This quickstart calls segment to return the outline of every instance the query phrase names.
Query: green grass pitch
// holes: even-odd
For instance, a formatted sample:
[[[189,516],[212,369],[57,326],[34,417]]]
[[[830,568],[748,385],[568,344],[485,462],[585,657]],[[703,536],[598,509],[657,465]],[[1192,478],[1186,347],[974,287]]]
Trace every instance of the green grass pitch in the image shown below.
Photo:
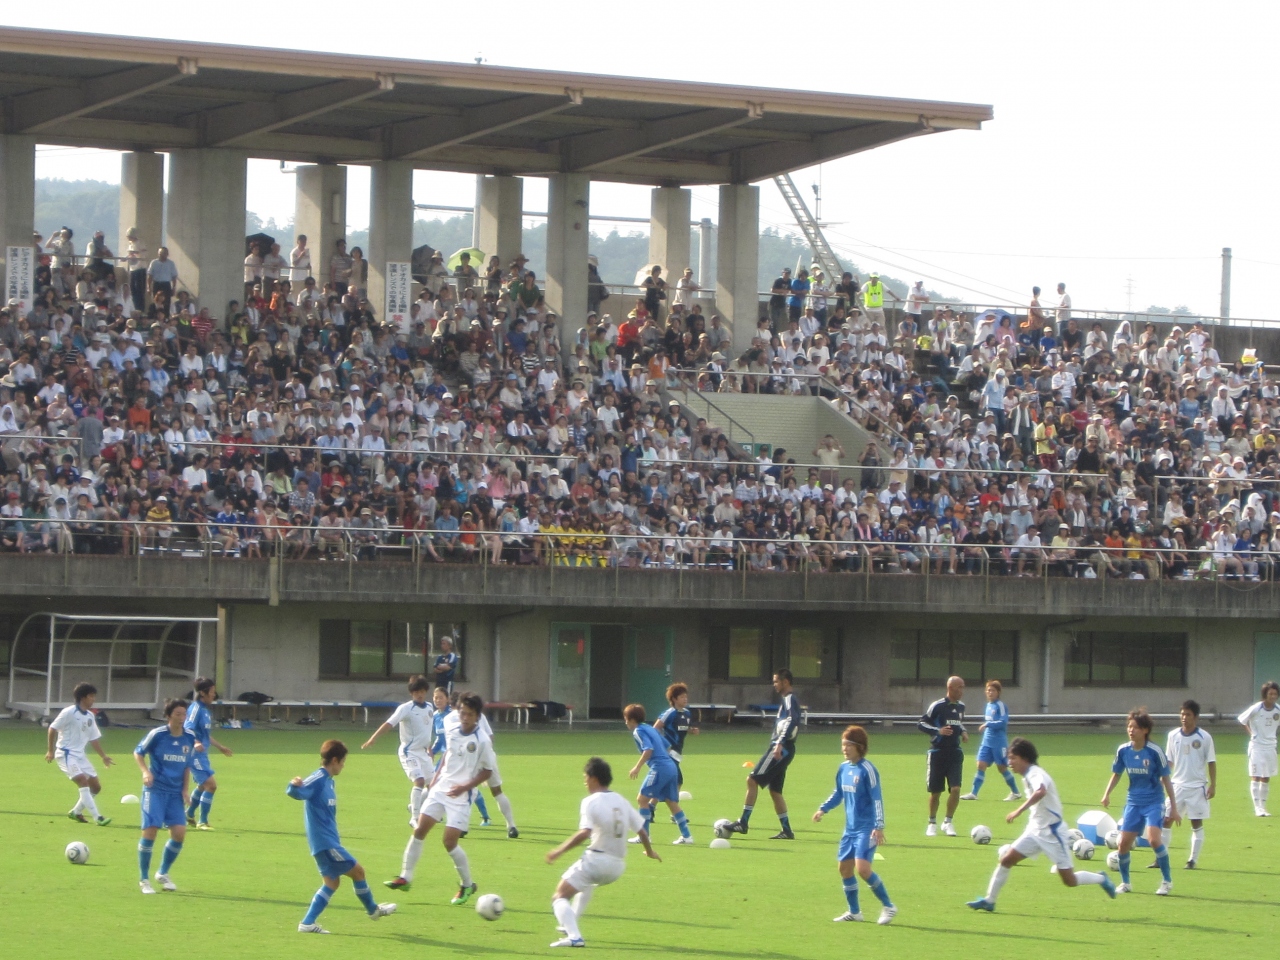
[[[502,894],[507,912],[497,923],[484,922],[471,908],[448,905],[458,881],[436,833],[430,835],[413,890],[390,897],[380,882],[397,874],[406,839],[408,787],[389,736],[363,754],[358,748],[368,731],[339,722],[308,729],[273,728],[217,732],[237,755],[214,758],[220,783],[210,833],[191,832],[173,874],[181,892],[144,897],[136,889],[138,806],[120,806],[121,795],[142,793],[130,753],[143,731],[108,727],[104,744],[119,764],[104,772],[100,806],[116,822],[107,829],[77,824],[65,818],[76,790],[43,756],[43,732],[31,724],[0,724],[0,835],[3,841],[3,956],[135,958],[192,954],[223,958],[381,958],[419,951],[488,957],[539,956],[556,935],[548,900],[570,857],[548,867],[542,855],[576,828],[583,760],[595,753],[612,761],[619,790],[632,799],[636,784],[625,779],[636,753],[626,732],[498,731],[497,747],[522,836],[509,841],[500,826],[482,829],[477,815],[464,845],[481,891]],[[1015,868],[994,915],[972,913],[963,903],[984,893],[998,847],[1021,829],[1004,823],[1006,786],[992,770],[980,801],[962,803],[956,819],[960,838],[924,838],[923,735],[873,733],[871,755],[883,778],[888,839],[877,867],[901,913],[890,927],[831,923],[845,907],[833,855],[842,823],[838,811],[818,826],[808,818],[829,792],[839,756],[836,730],[806,729],[786,787],[796,842],[769,841],[778,824],[763,794],[748,834],[726,851],[708,850],[713,820],[740,814],[745,769],[765,746],[766,731],[705,729],[689,743],[684,767],[696,847],[672,847],[677,831],[662,811],[654,836],[663,863],[648,861],[634,848],[623,880],[598,892],[582,927],[595,955],[800,960],[856,955],[869,958],[972,956],[1223,958],[1270,950],[1280,926],[1276,880],[1280,821],[1251,816],[1241,738],[1224,728],[1218,733],[1219,785],[1199,870],[1183,871],[1190,835],[1185,826],[1174,834],[1175,895],[1157,899],[1158,872],[1145,870],[1149,852],[1135,852],[1135,893],[1112,902],[1096,887],[1067,890],[1040,859]],[[334,936],[306,937],[295,930],[320,879],[305,844],[301,805],[283,794],[288,779],[316,769],[318,747],[325,737],[340,737],[354,750],[337,784],[342,840],[366,868],[379,900],[397,899],[400,913],[373,924],[366,918],[346,880],[321,920]],[[1046,768],[1055,777],[1070,819],[1095,805],[1109,776],[1109,758],[1122,733],[1033,734]],[[85,840],[93,852],[87,866],[70,865],[61,851],[72,840]],[[994,830],[992,846],[976,846],[966,836],[977,822]],[[863,887],[863,912],[874,920],[879,906]]]

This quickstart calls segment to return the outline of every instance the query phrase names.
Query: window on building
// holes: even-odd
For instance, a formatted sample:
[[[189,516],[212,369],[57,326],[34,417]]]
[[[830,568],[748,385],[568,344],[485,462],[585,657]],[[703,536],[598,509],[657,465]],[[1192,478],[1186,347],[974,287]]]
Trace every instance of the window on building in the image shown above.
[[[1066,657],[1065,684],[1071,686],[1160,687],[1182,687],[1186,685],[1186,657],[1187,635],[1178,633],[1140,634],[1097,632],[1075,633],[1068,647]]]
[[[319,674],[322,679],[397,679],[428,672],[429,629],[427,624],[401,621],[359,620],[321,620],[319,632]]]
[[[1018,635],[1016,631],[944,630],[897,629],[892,632],[890,652],[890,682],[900,684],[941,683],[954,674],[972,684],[996,678],[1006,685],[1016,686],[1018,681]]]
[[[455,683],[466,680],[468,671],[466,643],[466,624],[461,622],[436,622],[429,625],[430,634],[428,671],[432,668],[436,657],[443,652],[441,641],[446,638],[450,640],[454,651],[459,657],[455,677]]]
[[[787,657],[788,667],[797,681],[804,680],[824,682],[836,682],[839,677],[840,646],[838,633],[827,629],[826,628],[790,628],[788,632]]]
[[[840,631],[826,627],[760,626],[725,626],[713,630],[710,637],[709,676],[715,680],[764,682],[770,679],[775,669],[785,665],[792,673],[796,681],[821,682],[838,682],[840,678]]]

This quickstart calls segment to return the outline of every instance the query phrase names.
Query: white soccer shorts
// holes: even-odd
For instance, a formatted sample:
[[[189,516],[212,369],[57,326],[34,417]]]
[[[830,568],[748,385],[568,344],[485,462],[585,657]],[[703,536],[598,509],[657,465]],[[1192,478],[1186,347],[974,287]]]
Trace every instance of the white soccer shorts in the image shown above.
[[[626,863],[624,859],[589,850],[562,875],[561,879],[567,882],[576,890],[581,891],[612,883],[619,879],[625,870]]]
[[[1067,825],[1061,823],[1055,832],[1047,829],[1031,828],[1026,829],[1011,846],[1026,858],[1031,859],[1042,853],[1060,870],[1073,869],[1071,853],[1066,838]]]
[[[401,765],[407,777],[412,781],[423,779],[429,782],[434,773],[435,767],[430,755],[426,750],[412,750],[406,753],[402,748],[398,754]]]
[[[93,778],[97,777],[96,769],[85,754],[61,750],[57,750],[56,755],[56,761],[59,768],[68,778],[73,780],[77,777],[82,776]]]
[[[449,797],[446,793],[448,787],[436,787],[429,792],[420,809],[420,813],[446,826],[465,832],[469,830],[472,802],[470,791],[457,797]]]
[[[502,783],[502,779],[498,768],[496,755],[495,754],[493,768],[491,772],[491,776],[486,780],[484,785],[490,788],[495,788],[500,787]]]
[[[1270,778],[1279,775],[1278,766],[1278,757],[1275,747],[1251,744],[1248,749],[1248,760],[1249,776]]]
[[[1210,818],[1210,802],[1207,796],[1207,789],[1205,785],[1199,784],[1192,784],[1182,785],[1174,784],[1174,794],[1177,801],[1179,814],[1185,820],[1191,819],[1202,820]],[[1166,818],[1170,814],[1168,798],[1165,802],[1165,812]]]

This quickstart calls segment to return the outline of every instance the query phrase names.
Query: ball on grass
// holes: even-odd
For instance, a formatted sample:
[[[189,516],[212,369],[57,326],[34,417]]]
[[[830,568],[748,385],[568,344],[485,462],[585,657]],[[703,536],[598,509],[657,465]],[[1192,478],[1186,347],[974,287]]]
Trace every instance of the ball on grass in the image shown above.
[[[84,864],[89,860],[90,854],[89,847],[84,843],[79,841],[75,841],[68,844],[65,850],[66,857],[72,864]]]
[[[1120,867],[1119,859],[1120,857],[1118,850],[1113,850],[1108,853],[1106,860],[1107,866],[1112,870],[1118,871]]]
[[[688,801],[693,799],[692,793],[686,790],[681,790],[679,793],[679,799],[682,801]]]
[[[505,906],[501,897],[496,894],[485,894],[477,899],[475,908],[477,913],[484,919],[488,921],[495,921],[503,914]]]
[[[1077,858],[1083,861],[1091,860],[1094,856],[1095,848],[1094,844],[1086,839],[1080,839],[1072,847],[1074,853]]]
[[[716,837],[722,839],[727,839],[732,833],[731,827],[732,821],[722,818],[714,822],[713,831]]]
[[[726,838],[722,837],[717,837],[710,842],[709,847],[712,849],[729,849],[731,845],[730,841]]]
[[[120,801],[121,804],[139,804],[140,802],[138,795],[128,794],[122,797]]]
[[[992,832],[986,825],[976,825],[971,829],[970,836],[972,840],[975,844],[984,845],[989,844],[992,839]]]

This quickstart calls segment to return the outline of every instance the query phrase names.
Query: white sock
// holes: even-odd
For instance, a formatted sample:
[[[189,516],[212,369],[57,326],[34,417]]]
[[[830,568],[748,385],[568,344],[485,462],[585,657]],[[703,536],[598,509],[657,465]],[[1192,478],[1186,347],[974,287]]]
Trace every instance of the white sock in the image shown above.
[[[1173,833],[1172,827],[1162,827],[1162,844],[1167,848],[1170,846]]]
[[[467,856],[460,846],[455,846],[455,848],[447,852],[454,861],[462,886],[471,886],[472,880]]]
[[[425,789],[420,787],[414,786],[411,790],[411,798],[410,802],[411,816],[415,818],[419,816],[423,794],[425,793]]]
[[[1259,781],[1251,780],[1249,785],[1250,787],[1250,795],[1256,811],[1260,804],[1260,792],[1259,788],[1261,785]]]
[[[1010,869],[999,864],[992,875],[985,899],[991,903],[995,903],[998,896],[999,892],[1007,880],[1010,874]]]
[[[1080,871],[1076,871],[1075,875],[1079,885],[1100,885],[1103,880],[1103,874],[1096,872]]]
[[[422,853],[424,841],[412,835],[404,851],[400,876],[406,880],[411,881]]]
[[[88,812],[93,819],[97,819],[100,815],[94,799],[91,788],[86,786],[79,788],[79,792],[80,798],[78,806],[82,809]]]
[[[77,801],[75,805],[70,812],[72,814],[76,814],[81,812],[83,808],[83,803],[78,795]]]
[[[584,915],[593,895],[593,888],[588,888],[578,892],[572,899],[572,905],[576,916],[580,918]]]
[[[572,939],[582,939],[575,912],[569,900],[564,898],[557,898],[552,903],[553,911],[560,926],[564,929],[566,936]]]
[[[1265,809],[1269,794],[1269,789],[1270,785],[1269,782],[1259,782],[1259,804]],[[94,808],[95,816],[96,814],[96,808]]]
[[[1204,838],[1204,830],[1201,826],[1200,828],[1193,828],[1189,860],[1198,861]]]
[[[516,827],[511,804],[507,795],[504,793],[497,796],[495,799],[504,818],[508,827]]]

